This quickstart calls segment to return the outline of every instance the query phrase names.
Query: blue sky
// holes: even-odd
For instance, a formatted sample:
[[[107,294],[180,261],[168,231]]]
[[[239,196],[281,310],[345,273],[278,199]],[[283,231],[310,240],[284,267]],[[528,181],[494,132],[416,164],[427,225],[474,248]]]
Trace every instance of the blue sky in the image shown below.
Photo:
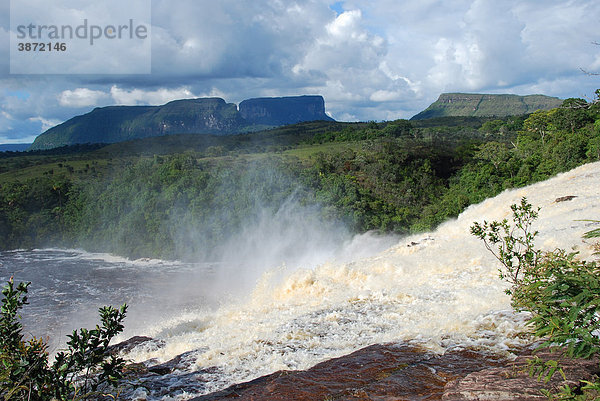
[[[600,3],[596,0],[561,1],[555,0],[452,1],[426,0],[357,0],[337,1],[315,0],[294,1],[278,0],[152,0],[152,74],[127,75],[9,75],[9,1],[0,0],[0,53],[0,143],[30,142],[42,131],[75,115],[87,112],[95,107],[119,104],[161,104],[179,98],[218,96],[235,103],[250,97],[320,94],[325,97],[328,113],[336,119],[346,121],[409,118],[435,100],[440,93],[449,91],[530,94],[539,93],[561,97],[583,97],[592,100],[595,89],[600,88],[600,77],[586,74],[581,70],[600,72],[600,46],[593,43],[600,41],[597,29],[600,17]],[[39,0],[38,11],[50,14],[57,3]],[[124,53],[120,59],[127,64],[129,56]],[[124,1],[122,11],[125,16],[129,11]]]

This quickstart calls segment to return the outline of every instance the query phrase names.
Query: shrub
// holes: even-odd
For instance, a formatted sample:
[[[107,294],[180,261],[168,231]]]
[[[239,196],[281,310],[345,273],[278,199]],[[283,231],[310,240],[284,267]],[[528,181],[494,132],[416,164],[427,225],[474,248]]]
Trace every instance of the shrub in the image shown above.
[[[25,340],[22,331],[23,327],[20,321],[19,311],[27,302],[27,294],[29,283],[19,283],[16,287],[12,277],[2,291],[3,295],[0,320],[0,395],[4,401],[13,400],[82,400],[98,394],[104,385],[115,385],[122,376],[122,370],[125,364],[123,359],[108,352],[108,345],[112,338],[123,330],[122,322],[125,316],[127,307],[125,304],[118,310],[112,307],[101,307],[99,311],[102,325],[91,330],[83,329],[75,330],[69,337],[66,350],[58,353],[53,363],[49,363],[47,348],[43,341],[35,338]]]
[[[560,249],[544,253],[534,247],[534,241],[537,231],[532,231],[531,224],[538,216],[537,210],[523,198],[520,205],[512,205],[513,217],[513,227],[507,221],[476,223],[471,227],[471,233],[484,241],[485,246],[503,265],[499,276],[512,284],[511,291],[514,307],[532,312],[532,317],[529,323],[534,327],[536,336],[548,338],[546,345],[557,345],[566,346],[572,356],[587,357],[600,352],[600,339],[592,333],[600,329],[600,270],[595,262],[587,262],[576,259],[576,253],[567,253]]]
[[[522,198],[520,205],[513,204],[511,208],[513,215],[513,226],[509,225],[507,218],[500,222],[494,221],[489,223],[485,221],[481,224],[476,222],[471,228],[471,233],[483,241],[486,248],[500,261],[503,266],[499,271],[500,277],[510,283],[513,288],[506,291],[510,296],[515,289],[519,289],[535,272],[541,255],[541,251],[534,249],[534,240],[538,233],[537,231],[532,231],[532,223],[538,216],[539,208],[535,209],[527,202],[526,198]]]
[[[568,253],[560,249],[544,253],[534,247],[534,241],[537,231],[532,231],[531,224],[538,216],[538,210],[528,203],[526,198],[522,198],[520,204],[511,206],[513,213],[513,225],[508,224],[508,220],[478,223],[474,223],[470,232],[483,241],[487,249],[501,262],[500,277],[509,282],[513,286],[507,291],[512,297],[513,307],[531,312],[531,317],[528,323],[533,329],[534,335],[544,340],[540,347],[561,347],[570,357],[589,358],[600,355],[600,269],[595,262],[579,261],[576,257],[576,253]],[[600,380],[593,382],[582,381],[582,387],[576,391],[567,386],[558,394],[546,393],[551,398],[578,400],[595,399],[600,391]],[[556,361],[547,361],[533,360],[531,373],[547,380],[557,371],[563,372]],[[600,235],[597,229],[585,234],[588,238]]]
[[[544,340],[539,348],[555,347],[563,349],[569,357],[588,358],[600,356],[600,269],[595,262],[581,261],[576,258],[576,253],[568,253],[560,249],[544,253],[534,247],[534,240],[537,232],[531,230],[531,224],[538,217],[537,210],[522,197],[520,205],[512,205],[513,217],[513,226],[509,225],[508,221],[476,223],[471,227],[471,233],[483,241],[485,245],[503,265],[499,275],[512,285],[510,291],[513,307],[531,312],[531,317],[528,323],[532,328],[534,335]],[[552,398],[567,399],[596,399],[600,388],[600,380],[593,382],[583,382],[579,393],[566,386],[560,394],[546,394]],[[534,362],[532,372],[548,380],[554,372],[561,370],[556,361],[542,362]],[[594,236],[596,232],[592,231],[587,236]]]

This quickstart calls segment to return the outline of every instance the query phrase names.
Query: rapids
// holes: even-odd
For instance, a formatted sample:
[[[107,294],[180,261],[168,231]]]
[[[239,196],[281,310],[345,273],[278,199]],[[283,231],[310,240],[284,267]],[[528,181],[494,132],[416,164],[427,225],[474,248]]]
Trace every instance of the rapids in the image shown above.
[[[597,206],[600,202],[600,166],[599,162],[585,165],[541,183],[509,191],[470,207],[457,218],[441,225],[436,231],[398,239],[358,236],[316,264],[284,262],[273,267],[255,266],[250,292],[238,291],[240,273],[230,266],[189,264],[147,260],[136,261],[71,250],[53,250],[13,251],[0,253],[0,278],[4,280],[14,274],[16,279],[33,281],[30,308],[24,311],[27,331],[49,335],[54,350],[62,344],[53,337],[62,336],[74,328],[94,324],[94,309],[101,305],[128,302],[131,306],[120,341],[135,335],[149,336],[156,340],[139,344],[125,356],[133,361],[160,364],[183,354],[185,362],[182,368],[161,378],[165,387],[180,389],[158,393],[139,388],[131,399],[186,399],[281,370],[306,369],[320,362],[347,354],[372,344],[399,342],[422,346],[436,354],[468,348],[508,355],[509,351],[529,341],[523,333],[526,316],[512,311],[505,283],[498,278],[499,263],[468,230],[474,221],[510,219],[510,205],[525,197],[541,211],[534,228],[540,232],[536,244],[547,251],[559,247],[580,252],[582,258],[591,258],[591,245],[582,239],[582,233],[598,226],[585,219],[598,219]],[[574,196],[572,200],[556,202],[557,197]],[[374,254],[360,248],[385,249]]]
[[[145,334],[161,341],[163,346],[139,346],[128,356],[137,361],[153,360],[165,361],[184,353],[191,362],[189,371],[209,369],[203,378],[209,383],[203,392],[215,391],[233,383],[245,381],[283,369],[306,369],[321,361],[346,354],[371,344],[402,341],[416,343],[438,353],[451,349],[469,347],[503,353],[528,341],[522,334],[526,317],[511,310],[509,297],[503,292],[508,286],[498,278],[499,264],[477,239],[469,234],[469,227],[476,221],[510,218],[510,206],[525,196],[535,206],[542,207],[534,228],[540,231],[536,244],[547,251],[559,247],[579,251],[582,258],[591,257],[590,245],[582,240],[582,234],[594,225],[584,220],[597,218],[597,206],[600,202],[600,163],[586,165],[543,182],[519,189],[506,191],[496,197],[470,207],[456,219],[445,223],[434,232],[408,237],[377,255],[345,263],[327,262],[313,268],[287,269],[283,266],[265,272],[257,282],[252,294],[242,301],[221,305],[217,310],[179,314],[148,329]],[[572,200],[561,202],[555,200],[564,196],[576,196]]]

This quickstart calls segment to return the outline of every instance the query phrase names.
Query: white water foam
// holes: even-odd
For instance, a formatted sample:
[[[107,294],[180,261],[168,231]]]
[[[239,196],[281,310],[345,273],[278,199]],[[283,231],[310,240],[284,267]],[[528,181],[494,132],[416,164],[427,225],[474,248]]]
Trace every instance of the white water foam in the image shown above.
[[[508,286],[498,278],[499,264],[477,239],[468,233],[473,221],[510,219],[510,206],[525,195],[533,205],[542,207],[535,229],[540,230],[537,245],[549,251],[557,247],[578,250],[585,259],[591,256],[590,246],[582,240],[582,233],[596,227],[582,220],[598,218],[596,205],[600,204],[600,162],[583,166],[544,182],[520,189],[507,191],[494,198],[470,207],[455,220],[447,222],[431,233],[409,237],[376,256],[346,263],[327,263],[312,269],[287,270],[283,267],[263,274],[250,297],[243,302],[222,306],[216,310],[188,312],[157,324],[145,334],[164,341],[164,348],[138,346],[128,357],[141,361],[153,358],[163,362],[187,351],[195,351],[195,369],[218,367],[219,371],[206,391],[213,391],[234,383],[249,380],[282,369],[305,369],[321,361],[346,354],[371,344],[400,341],[416,341],[438,353],[453,347],[477,347],[501,352],[528,341],[521,335],[526,317],[511,310],[509,297],[503,292]],[[569,195],[577,196],[569,201],[555,203],[556,198]]]
[[[145,267],[149,267],[153,268],[158,267],[169,267],[174,266],[179,267],[185,263],[175,260],[174,261],[158,259],[148,258],[131,259],[126,257],[115,255],[108,253],[90,252],[80,249],[58,248],[43,248],[41,249],[33,249],[34,252],[43,252],[45,251],[65,254],[62,259],[100,261],[115,265],[122,264],[130,266]],[[52,259],[56,259],[56,254],[52,254]]]

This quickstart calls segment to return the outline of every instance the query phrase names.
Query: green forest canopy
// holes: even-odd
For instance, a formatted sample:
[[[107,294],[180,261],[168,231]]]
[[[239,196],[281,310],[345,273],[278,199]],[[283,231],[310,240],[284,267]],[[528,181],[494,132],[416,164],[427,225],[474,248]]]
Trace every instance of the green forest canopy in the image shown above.
[[[429,120],[356,123],[311,122],[250,134],[221,137],[206,135],[177,135],[109,145],[81,145],[42,152],[20,153],[0,152],[0,249],[26,248],[48,246],[82,247],[88,250],[110,252],[132,257],[211,258],[207,250],[214,249],[245,224],[251,224],[259,210],[274,213],[290,199],[302,207],[313,205],[312,209],[323,224],[343,224],[355,233],[373,230],[403,234],[431,229],[448,218],[458,215],[466,207],[509,188],[527,185],[588,162],[600,160],[600,104],[579,99],[566,99],[561,107],[528,115],[502,118],[450,117]]]

